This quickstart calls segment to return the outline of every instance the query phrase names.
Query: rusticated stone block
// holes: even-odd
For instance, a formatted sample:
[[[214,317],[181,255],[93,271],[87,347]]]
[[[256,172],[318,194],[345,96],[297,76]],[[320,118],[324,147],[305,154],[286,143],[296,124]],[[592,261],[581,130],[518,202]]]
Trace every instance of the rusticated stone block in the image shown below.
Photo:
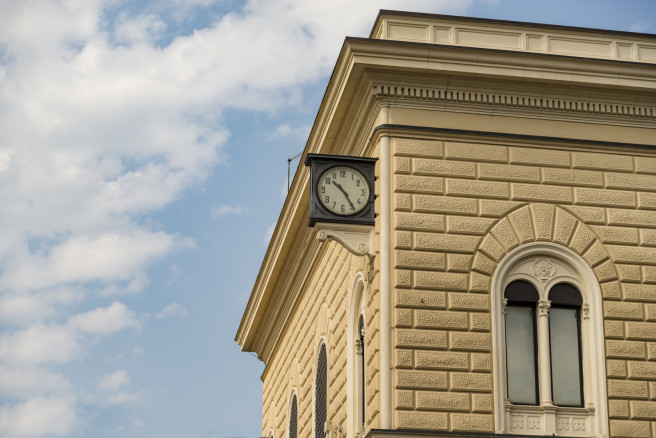
[[[489,298],[487,295],[468,293],[459,293],[451,292],[448,295],[449,306],[447,307],[452,310],[474,310],[485,311],[489,309]]]
[[[616,225],[625,226],[629,225],[644,226],[656,226],[656,215],[649,211],[645,211],[624,209],[618,209],[608,208],[608,221],[610,225]]]
[[[656,230],[646,229],[641,229],[640,232],[640,244],[643,246],[656,246]]]
[[[485,292],[489,292],[490,288],[491,277],[487,275],[472,271],[470,275],[470,291]]]
[[[637,157],[637,155],[634,159],[634,163],[635,169],[637,173],[650,173],[652,174],[656,173],[656,159],[647,157]]]
[[[626,362],[622,360],[607,360],[607,367],[606,365],[607,377],[623,378],[627,376],[626,367]]]
[[[614,268],[613,263],[609,260],[599,265],[594,268],[595,275],[596,275],[599,282],[601,283],[617,279],[617,274]]]
[[[627,263],[646,264],[653,263],[656,258],[656,248],[623,246],[607,245],[607,248],[612,259],[617,263]]]
[[[491,365],[492,361],[491,359],[491,355],[487,353],[471,353],[471,371],[491,371]]]
[[[623,319],[642,320],[644,316],[643,313],[643,306],[639,303],[617,302],[606,302],[603,304],[604,316],[605,318],[616,319]]]
[[[656,323],[646,322],[645,323],[639,322],[626,322],[627,335],[627,339],[656,340]]]
[[[625,284],[621,286],[624,291],[624,299],[634,301],[652,301],[656,300],[656,286],[648,284]]]
[[[510,162],[534,165],[541,165],[559,167],[570,167],[570,161],[569,152],[566,151],[552,150],[541,148],[511,147],[510,150]]]
[[[648,399],[648,387],[647,382],[620,380],[608,380],[608,396],[613,398],[632,399],[636,398],[639,399]]]
[[[509,250],[519,245],[520,243],[516,234],[507,218],[503,218],[505,219],[500,220],[498,224],[493,227],[491,232],[500,244],[505,247],[506,250]]]
[[[412,271],[408,270],[399,269],[395,269],[394,277],[396,282],[394,283],[396,287],[406,287],[408,288],[412,286]]]
[[[417,397],[417,409],[426,410],[466,411],[470,411],[470,402],[468,394],[446,392],[422,391],[418,391],[416,395]]]
[[[638,195],[638,208],[648,210],[652,210],[656,209],[656,193],[650,193],[640,192],[636,195]]]
[[[650,397],[649,395],[650,400],[656,400],[656,381],[652,382],[649,382],[649,391]]]
[[[468,162],[430,159],[419,159],[413,159],[414,174],[419,174],[441,176],[446,176],[475,177],[476,172],[474,163]]]
[[[497,262],[501,260],[506,253],[505,249],[501,245],[492,235],[487,235],[484,239],[478,249],[483,252]]]
[[[487,333],[454,332],[453,332],[449,332],[450,344],[450,349],[453,350],[482,351],[489,351],[491,347],[490,344],[490,335]]]
[[[649,321],[656,321],[656,304],[647,304],[645,305],[646,311],[646,320]]]
[[[553,227],[555,218],[555,208],[553,205],[545,204],[532,204],[531,208],[536,234],[536,240],[547,241],[552,240]]]
[[[492,396],[487,394],[472,394],[472,412],[492,412]]]
[[[606,223],[606,209],[602,207],[591,207],[575,205],[568,206],[568,208],[573,213],[578,216],[581,220],[587,224],[600,224],[602,225]]]
[[[395,315],[396,317],[396,322],[395,327],[412,327],[413,324],[412,311],[411,309],[396,309]]]
[[[570,169],[544,168],[542,172],[543,176],[543,182],[546,183],[559,185],[580,186],[599,187],[603,187],[603,173],[599,171],[571,170]]]
[[[641,281],[641,271],[640,266],[634,265],[623,265],[615,265],[618,271],[619,277],[622,282],[635,282],[637,283]]]
[[[446,179],[446,194],[452,196],[464,196],[492,198],[508,199],[510,194],[509,188],[509,184],[505,182],[499,182],[475,180],[453,179]]]
[[[395,251],[395,267],[399,268],[422,269],[426,269],[443,270],[445,267],[445,255],[439,253],[415,251],[402,251]]]
[[[609,258],[609,257],[603,245],[597,240],[587,249],[583,255],[583,257],[590,266],[595,266],[605,260]]]
[[[606,338],[624,338],[625,333],[624,330],[624,323],[620,321],[605,321],[604,325],[605,329],[605,334]]]
[[[588,227],[579,222],[570,243],[570,248],[577,252],[578,254],[582,254],[585,250],[592,242],[597,237],[592,233]]]
[[[470,159],[478,161],[507,162],[508,158],[506,147],[492,145],[471,143],[453,142],[445,142],[445,158],[464,159]]]
[[[397,388],[406,388],[433,389],[442,390],[447,389],[447,373],[438,371],[425,371],[403,370],[396,371],[397,377]]]
[[[415,248],[421,250],[443,251],[454,252],[473,252],[479,240],[479,237],[469,236],[429,233],[415,233]]]
[[[648,360],[652,361],[656,360],[656,343],[648,343],[647,346],[647,351],[648,349],[647,356]]]
[[[451,414],[451,429],[455,431],[489,432],[494,432],[494,424],[492,415],[478,414],[455,414]]]
[[[472,260],[472,256],[464,254],[447,254],[447,271],[452,272],[469,272],[470,267]]]
[[[442,157],[443,153],[443,143],[441,142],[423,140],[395,138],[393,141],[393,148],[395,155],[421,156],[434,157]]]
[[[656,176],[650,175],[645,175],[621,173],[616,173],[608,172],[606,175],[606,187],[611,188],[638,190],[645,190],[652,191],[656,190]]]
[[[645,283],[649,283],[653,284],[656,283],[656,267],[652,266],[643,266],[642,269],[643,276],[643,280]]]
[[[405,174],[410,173],[411,169],[411,164],[410,158],[406,157],[397,157],[395,158],[394,159],[394,172],[397,173],[401,173]]]
[[[444,230],[444,216],[440,214],[422,214],[414,212],[412,213],[404,213],[400,212],[395,215],[396,229],[409,230],[417,230],[441,232]]]
[[[414,286],[417,288],[444,290],[467,290],[467,274],[429,271],[416,271],[414,274]]]
[[[442,178],[407,175],[396,175],[395,179],[396,183],[396,191],[403,192],[410,192],[415,193],[419,192],[439,194],[443,192],[443,182]]]
[[[473,331],[489,331],[491,324],[490,319],[490,315],[486,313],[470,313],[470,329]]]
[[[570,237],[578,221],[575,217],[561,209],[558,209],[556,213],[556,219],[554,235],[554,240],[556,243],[560,243],[564,245],[567,245],[570,239]]]
[[[452,372],[450,375],[450,383],[449,388],[454,391],[490,392],[492,387],[491,379],[491,375],[487,373],[466,373]]]
[[[396,364],[398,368],[409,368],[413,367],[413,351],[411,350],[396,349],[395,352],[396,360]]]
[[[627,341],[606,340],[606,349],[607,357],[624,358],[645,358],[646,356],[645,342]]]
[[[656,402],[642,401],[630,401],[631,413],[631,418],[656,420]]]
[[[410,211],[412,208],[412,195],[407,193],[394,193],[394,203],[396,211]]]
[[[613,226],[610,227],[606,226],[594,226],[592,227],[603,243],[628,244],[638,244],[638,229],[634,228],[628,228]]]
[[[440,351],[419,350],[415,352],[417,368],[424,369],[460,370],[467,370],[469,367],[469,354],[467,353]]]
[[[446,348],[447,345],[446,332],[433,330],[401,329],[396,329],[397,341],[397,347],[432,348]]]
[[[508,212],[523,204],[524,203],[512,201],[494,200],[481,199],[479,200],[480,206],[480,212],[481,216],[486,217],[497,217],[495,218],[506,216]]]
[[[631,156],[612,154],[591,153],[581,152],[575,152],[572,154],[573,164],[573,168],[590,169],[599,169],[605,171],[609,169],[624,171],[633,171],[633,160]]]
[[[416,211],[442,213],[450,213],[476,215],[477,213],[477,203],[476,199],[425,195],[413,195],[415,210]]]
[[[616,281],[608,283],[601,284],[602,293],[602,297],[606,300],[611,299],[621,299],[621,289],[619,283]]]
[[[487,230],[494,220],[487,218],[456,216],[447,216],[447,232],[457,234],[483,235]]]
[[[468,320],[466,312],[443,311],[435,310],[416,310],[416,327],[421,328],[456,329],[464,330],[468,328]]]
[[[442,309],[446,308],[447,301],[446,292],[428,291],[396,290],[396,299],[397,307],[429,308],[437,308]]]
[[[472,265],[472,269],[490,276],[494,273],[495,269],[496,269],[497,263],[481,252],[477,252],[474,258],[474,260]]]
[[[620,420],[610,420],[610,430],[611,436],[618,437],[625,437],[648,438],[650,437],[650,429],[648,421]]]
[[[533,232],[533,224],[528,206],[515,211],[509,215],[509,219],[521,243],[524,243],[535,240]]]
[[[396,409],[414,409],[414,392],[410,390],[397,390],[396,393]]]
[[[395,241],[395,249],[412,249],[412,233],[409,231],[397,231],[394,233]]]
[[[636,196],[634,192],[630,191],[600,189],[574,188],[575,202],[576,204],[585,205],[594,205],[614,207],[630,207],[632,208],[636,206]]]
[[[609,417],[614,418],[629,418],[629,405],[628,401],[624,400],[609,400]]]
[[[399,428],[406,429],[418,429],[441,430],[447,429],[448,423],[448,413],[407,411],[398,411],[396,414],[396,421]]]
[[[482,163],[478,164],[479,172],[479,179],[485,179],[511,181],[536,182],[540,182],[540,173],[539,168],[527,166],[497,164]]]
[[[540,185],[528,184],[512,183],[512,200],[524,200],[542,202],[549,201],[563,203],[573,203],[573,198],[572,189],[569,187]]]
[[[656,375],[656,362],[644,362],[630,361],[628,363],[629,379],[642,379],[653,380]]]

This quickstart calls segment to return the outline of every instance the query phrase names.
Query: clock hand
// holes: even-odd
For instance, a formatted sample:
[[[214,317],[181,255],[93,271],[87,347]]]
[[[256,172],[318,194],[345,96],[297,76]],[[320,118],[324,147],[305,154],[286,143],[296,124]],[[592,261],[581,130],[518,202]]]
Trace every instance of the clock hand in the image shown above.
[[[344,194],[352,209],[355,210],[355,206],[354,205],[351,201],[347,193],[338,182],[337,184],[333,179],[332,183],[338,187],[340,191]]]

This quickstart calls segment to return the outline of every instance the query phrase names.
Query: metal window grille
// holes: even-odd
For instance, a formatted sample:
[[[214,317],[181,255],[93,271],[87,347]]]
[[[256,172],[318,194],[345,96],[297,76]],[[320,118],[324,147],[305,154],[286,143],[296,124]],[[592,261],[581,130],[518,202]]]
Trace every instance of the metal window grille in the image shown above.
[[[292,401],[290,412],[289,427],[289,438],[297,438],[297,431],[298,415],[297,398],[294,394]]]
[[[320,349],[317,365],[317,368],[315,384],[315,438],[325,438],[324,426],[327,419],[327,357],[325,344],[323,344]]]

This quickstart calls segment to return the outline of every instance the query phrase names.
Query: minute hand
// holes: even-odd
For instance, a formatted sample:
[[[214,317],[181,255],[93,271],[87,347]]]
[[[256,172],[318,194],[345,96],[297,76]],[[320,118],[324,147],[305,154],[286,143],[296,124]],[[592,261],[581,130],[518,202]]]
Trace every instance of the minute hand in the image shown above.
[[[340,191],[344,194],[352,209],[355,210],[355,206],[354,205],[351,201],[347,193],[338,182],[337,184],[333,179],[332,183],[338,187]]]

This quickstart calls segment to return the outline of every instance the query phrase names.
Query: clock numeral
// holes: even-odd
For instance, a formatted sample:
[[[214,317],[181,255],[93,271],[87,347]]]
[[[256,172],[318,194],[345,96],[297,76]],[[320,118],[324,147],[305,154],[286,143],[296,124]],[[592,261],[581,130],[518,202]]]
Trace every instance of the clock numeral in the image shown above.
[[[325,194],[325,186],[321,186],[320,189],[322,190],[320,190],[322,194]]]
[[[340,172],[340,177],[343,178],[346,176],[346,172],[347,171],[343,170],[341,171]]]
[[[325,196],[325,202],[328,203],[330,202],[329,196]]]
[[[335,179],[336,181],[337,177],[337,172],[333,172],[333,179]]]
[[[342,203],[341,208],[341,212],[344,213],[345,211],[345,207]]]
[[[365,196],[365,189],[361,189],[361,196]]]
[[[325,183],[328,185],[332,184],[331,183],[331,179],[328,177],[325,178]]]
[[[331,208],[335,209],[336,205],[336,202],[333,202],[333,207]]]
[[[361,200],[359,199],[358,198],[357,203],[361,205]]]
[[[358,179],[357,181],[356,179],[356,186],[359,187],[360,187],[361,182],[362,181]]]

